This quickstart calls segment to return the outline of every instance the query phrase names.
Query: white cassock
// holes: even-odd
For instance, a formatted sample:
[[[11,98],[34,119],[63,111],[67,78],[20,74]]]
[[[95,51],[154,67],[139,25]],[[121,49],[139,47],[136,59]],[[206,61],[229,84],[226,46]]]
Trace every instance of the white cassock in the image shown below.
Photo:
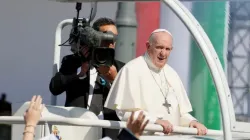
[[[181,80],[178,75],[173,68],[166,64],[162,69],[155,67],[147,53],[129,62],[120,70],[113,83],[106,101],[105,103],[105,107],[111,109],[116,110],[118,116],[121,120],[126,121],[130,115],[132,111],[137,111],[142,110],[148,115],[146,116],[150,121],[151,123],[155,123],[156,120],[159,119],[167,120],[174,125],[181,126],[189,126],[190,122],[196,119],[188,113],[192,111],[192,107],[189,100]],[[167,101],[170,105],[169,109],[170,115],[168,112],[168,108],[163,104]]]

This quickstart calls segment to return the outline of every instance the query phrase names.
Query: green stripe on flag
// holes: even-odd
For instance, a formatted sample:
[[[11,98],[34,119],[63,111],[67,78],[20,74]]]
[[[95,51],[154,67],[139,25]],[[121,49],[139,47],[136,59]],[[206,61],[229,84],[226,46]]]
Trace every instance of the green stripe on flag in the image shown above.
[[[192,114],[209,129],[217,129],[217,130],[221,129],[221,125],[220,108],[218,98],[214,84],[208,67],[203,56],[198,48],[196,43],[193,41],[191,45],[190,66],[191,69],[190,74],[190,99],[194,110]],[[192,12],[195,17],[201,25],[207,34],[215,48],[223,67],[225,66],[224,57],[225,37],[227,38],[225,29],[227,22],[225,22],[227,14],[226,11],[226,2],[193,2]]]

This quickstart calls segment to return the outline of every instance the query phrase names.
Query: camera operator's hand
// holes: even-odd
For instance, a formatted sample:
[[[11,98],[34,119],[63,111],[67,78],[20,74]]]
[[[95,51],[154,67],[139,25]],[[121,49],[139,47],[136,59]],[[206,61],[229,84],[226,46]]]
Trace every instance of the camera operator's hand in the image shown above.
[[[102,76],[103,76],[110,82],[114,81],[115,78],[117,74],[117,70],[115,66],[113,65],[110,67],[104,66],[100,66],[98,69],[98,70]]]
[[[84,62],[81,67],[81,70],[79,74],[77,75],[80,77],[81,77],[85,76],[87,72],[89,69],[89,63],[88,62]]]
[[[80,73],[78,73],[79,78],[80,77],[84,77],[89,69],[89,62],[85,61],[87,62],[83,62],[81,66],[81,69]],[[82,46],[82,55],[86,58],[88,58],[89,54],[89,48],[84,46]]]
[[[90,54],[89,49],[89,48],[85,46],[82,46],[82,55],[86,58],[90,57],[89,56],[89,52]]]

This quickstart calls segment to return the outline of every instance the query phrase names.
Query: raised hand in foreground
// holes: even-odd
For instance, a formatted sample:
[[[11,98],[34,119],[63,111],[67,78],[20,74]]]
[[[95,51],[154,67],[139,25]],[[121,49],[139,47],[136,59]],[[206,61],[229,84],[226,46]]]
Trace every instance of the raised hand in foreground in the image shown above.
[[[33,140],[33,139],[35,136],[35,129],[37,124],[40,119],[42,110],[43,110],[44,106],[44,103],[42,106],[42,100],[41,96],[33,96],[30,103],[29,107],[24,114],[25,126],[23,134],[23,140]]]
[[[145,121],[145,114],[144,116],[143,112],[142,110],[136,119],[134,117],[134,112],[132,112],[130,117],[129,118],[127,122],[127,127],[139,140],[139,138],[142,134],[146,126],[149,122],[149,121],[148,119],[145,123],[144,119]]]

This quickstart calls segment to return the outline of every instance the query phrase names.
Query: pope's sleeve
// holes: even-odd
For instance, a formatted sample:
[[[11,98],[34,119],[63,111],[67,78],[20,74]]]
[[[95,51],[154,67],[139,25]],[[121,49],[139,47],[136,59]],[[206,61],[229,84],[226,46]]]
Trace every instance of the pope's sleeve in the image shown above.
[[[119,72],[116,77],[112,85],[107,98],[104,106],[107,108],[114,110],[130,111],[134,111],[142,109],[141,100],[140,86],[139,81],[140,81],[137,72],[133,68],[125,65]]]
[[[191,121],[197,121],[196,118],[195,118],[191,115],[188,113],[184,114],[183,113],[181,117],[180,118],[180,125],[184,127],[189,127]]]
[[[178,98],[180,113],[180,125],[183,126],[189,126],[189,125],[191,121],[196,120],[193,116],[188,113],[192,111],[192,107],[189,99],[183,84],[179,76],[177,74],[178,82],[179,82],[180,90]]]
[[[178,97],[178,99],[180,110],[180,114],[184,114],[188,113],[192,111],[192,107],[187,94],[183,84],[181,80],[177,74],[177,76],[180,90],[179,88],[178,93],[179,93],[177,97]]]

